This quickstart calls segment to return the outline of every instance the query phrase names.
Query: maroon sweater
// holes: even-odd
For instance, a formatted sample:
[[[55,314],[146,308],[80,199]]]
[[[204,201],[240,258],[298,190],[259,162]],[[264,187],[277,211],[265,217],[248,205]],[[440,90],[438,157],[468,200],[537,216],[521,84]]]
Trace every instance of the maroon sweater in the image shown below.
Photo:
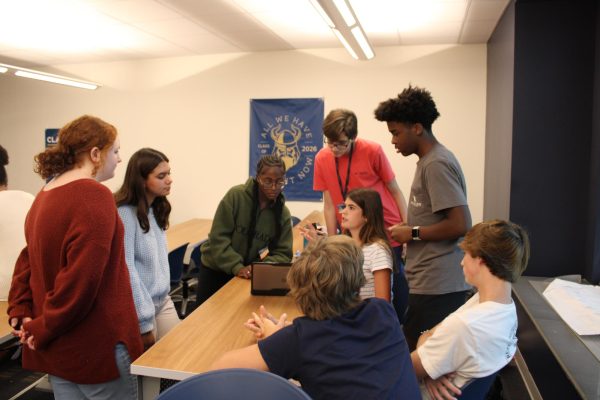
[[[111,193],[106,187],[91,179],[80,179],[37,195],[25,222],[26,247],[17,260],[9,296],[8,318],[34,318],[23,327],[34,336],[36,351],[23,347],[23,366],[28,369],[45,372],[79,384],[96,384],[116,379],[119,375],[115,360],[115,345],[121,341],[127,348],[133,361],[143,352],[124,252],[124,230]]]

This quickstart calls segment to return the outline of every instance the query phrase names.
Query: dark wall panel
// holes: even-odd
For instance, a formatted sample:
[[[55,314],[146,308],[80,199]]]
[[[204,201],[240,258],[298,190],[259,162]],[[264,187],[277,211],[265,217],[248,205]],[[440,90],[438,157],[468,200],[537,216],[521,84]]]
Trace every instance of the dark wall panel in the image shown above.
[[[527,275],[544,276],[583,273],[586,255],[585,231],[588,223],[593,91],[596,6],[594,1],[567,1],[518,1],[515,6],[514,101],[510,213],[510,219],[523,225],[530,231],[532,246],[532,258],[527,271]]]
[[[592,143],[590,151],[591,156],[590,171],[590,188],[589,225],[587,233],[587,248],[586,267],[584,273],[587,280],[596,284],[600,283],[600,72],[599,68],[594,68],[594,94],[592,116]],[[600,67],[600,6],[597,6],[596,12],[595,53],[595,65]]]
[[[487,50],[487,87],[488,95],[486,107],[485,173],[484,182],[484,205],[483,216],[484,220],[495,219],[509,219],[510,184],[513,113],[514,55],[514,28],[515,10],[514,3],[511,3],[505,11],[488,43]]]

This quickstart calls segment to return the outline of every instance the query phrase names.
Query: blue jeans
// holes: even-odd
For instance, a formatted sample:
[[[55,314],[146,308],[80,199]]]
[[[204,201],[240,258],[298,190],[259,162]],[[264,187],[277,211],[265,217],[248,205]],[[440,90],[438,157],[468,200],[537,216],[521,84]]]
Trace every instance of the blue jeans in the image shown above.
[[[137,387],[138,389],[137,377],[130,374],[130,368],[131,360],[126,347],[122,343],[118,343],[115,348],[115,357],[120,377],[112,381],[98,384],[77,384],[56,376],[49,375],[49,379],[53,389],[55,400],[108,400],[112,399],[119,400],[137,400]]]

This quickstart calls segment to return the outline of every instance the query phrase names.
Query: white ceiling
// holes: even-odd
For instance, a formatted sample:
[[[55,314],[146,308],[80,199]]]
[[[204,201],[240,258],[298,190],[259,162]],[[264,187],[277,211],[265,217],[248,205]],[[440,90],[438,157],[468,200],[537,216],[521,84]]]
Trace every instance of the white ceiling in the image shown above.
[[[273,51],[294,49],[343,47],[308,0],[0,0],[0,63],[19,63],[24,66],[125,60],[235,52]],[[510,0],[349,0],[377,54],[377,47],[399,45],[430,44],[486,43]]]

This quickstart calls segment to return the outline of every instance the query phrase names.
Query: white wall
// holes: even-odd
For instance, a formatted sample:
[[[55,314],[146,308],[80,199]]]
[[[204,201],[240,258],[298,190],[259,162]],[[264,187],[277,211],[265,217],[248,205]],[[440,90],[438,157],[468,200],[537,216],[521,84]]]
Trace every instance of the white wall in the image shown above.
[[[129,156],[140,147],[153,147],[165,152],[171,160],[174,184],[170,198],[173,205],[172,224],[193,217],[211,218],[219,201],[230,186],[243,182],[248,177],[249,147],[249,99],[257,98],[324,97],[326,113],[335,107],[355,110],[359,120],[359,136],[382,143],[395,171],[401,188],[408,197],[417,158],[412,156],[405,158],[395,152],[385,125],[373,119],[373,111],[380,102],[396,95],[410,83],[430,90],[442,115],[432,127],[437,138],[455,153],[463,168],[467,181],[469,202],[474,222],[480,221],[483,214],[483,190],[486,84],[486,45],[379,47],[375,60],[354,62],[343,49],[231,54],[110,63],[56,66],[52,71],[99,82],[104,86],[96,91],[86,91],[0,74],[0,143],[9,150],[11,162],[8,167],[9,187],[37,193],[43,182],[32,171],[34,154],[42,150],[44,129],[63,126],[68,121],[84,113],[97,115],[119,128],[123,161],[115,178],[106,183],[113,191],[121,183]],[[321,203],[289,202],[289,206],[293,215],[303,216],[311,210],[322,208]]]

